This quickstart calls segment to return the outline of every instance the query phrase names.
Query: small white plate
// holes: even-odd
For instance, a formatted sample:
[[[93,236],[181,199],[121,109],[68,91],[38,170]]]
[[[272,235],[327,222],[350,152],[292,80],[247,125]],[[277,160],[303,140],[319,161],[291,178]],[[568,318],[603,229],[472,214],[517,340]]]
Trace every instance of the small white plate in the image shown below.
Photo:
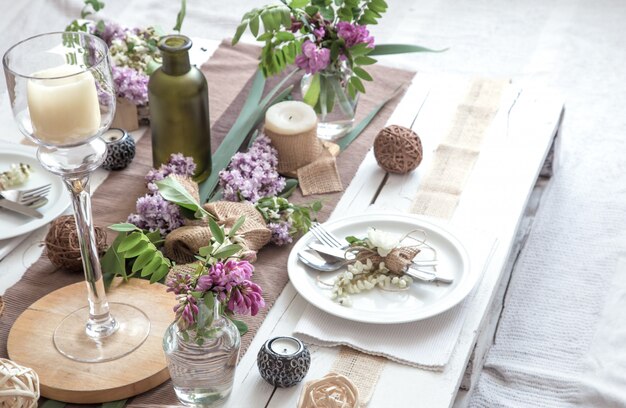
[[[32,173],[24,184],[9,188],[28,189],[51,183],[51,189],[47,197],[49,203],[37,209],[44,215],[42,219],[32,218],[18,214],[5,209],[0,209],[0,240],[11,238],[30,232],[50,222],[62,214],[71,203],[69,194],[64,187],[61,178],[46,171],[39,163],[36,157],[36,148],[28,146],[1,143],[0,148],[0,172],[8,170],[12,164],[25,163],[31,165]]]
[[[427,235],[427,243],[436,249],[438,262],[437,270],[453,276],[455,281],[451,284],[427,283],[416,280],[407,291],[385,291],[378,288],[351,296],[352,306],[342,306],[330,298],[331,291],[318,283],[318,277],[327,282],[331,282],[341,271],[328,273],[319,272],[308,267],[298,260],[298,252],[307,248],[307,244],[317,241],[310,232],[305,235],[294,245],[288,260],[288,269],[289,277],[296,290],[311,304],[328,313],[348,320],[378,324],[394,324],[422,320],[441,313],[453,307],[466,297],[478,280],[480,272],[470,268],[469,256],[461,242],[447,229],[427,218],[406,214],[366,214],[325,222],[324,227],[340,238],[352,235],[364,237],[369,227],[400,234],[404,234],[417,229],[425,231]],[[431,251],[423,251],[415,259],[432,259]]]

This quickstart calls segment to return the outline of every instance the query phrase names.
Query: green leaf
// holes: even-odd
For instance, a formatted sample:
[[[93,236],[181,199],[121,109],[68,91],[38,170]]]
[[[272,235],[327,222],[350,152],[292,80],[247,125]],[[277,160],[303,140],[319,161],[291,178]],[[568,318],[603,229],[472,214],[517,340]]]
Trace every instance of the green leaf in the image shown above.
[[[281,41],[290,41],[295,39],[295,35],[290,32],[288,32],[280,31],[275,34],[275,38],[276,38]]]
[[[231,318],[230,319],[240,332],[240,335],[244,335],[248,331],[248,327],[245,322]]]
[[[218,259],[226,259],[236,254],[242,250],[242,246],[238,244],[231,244],[222,248],[213,254],[213,258],[214,257]]]
[[[363,93],[365,93],[365,88],[363,84],[359,78],[353,76],[350,80],[349,82],[360,92]]]
[[[121,242],[125,239],[126,235],[124,234],[119,234],[107,250],[104,256],[100,260],[102,272],[106,277],[105,282],[105,286],[108,286],[112,280],[114,276],[118,275],[123,276],[126,280],[126,270],[125,261],[118,249]]]
[[[354,57],[361,56],[368,54],[371,54],[374,49],[370,48],[366,43],[360,43],[350,48],[349,49],[350,54]]]
[[[259,28],[259,17],[257,14],[255,17],[251,18],[249,24],[250,30],[254,37],[256,37],[258,36]]]
[[[322,205],[321,201],[317,200],[319,201],[315,201],[311,204],[311,208],[314,212],[318,212],[322,209]]]
[[[206,246],[199,248],[199,253],[202,257],[206,257],[210,255],[213,251],[213,246],[211,245],[207,246]]]
[[[312,76],[310,84],[303,98],[304,102],[311,106],[315,106],[319,98],[320,92],[320,75],[321,74],[317,73]]]
[[[127,402],[127,400],[125,399],[123,400],[113,401],[111,402],[103,403],[101,408],[124,408]]]
[[[352,141],[356,139],[378,113],[386,104],[388,102],[400,93],[402,89],[402,84],[389,96],[373,108],[363,120],[358,124],[347,134],[337,142],[337,143],[342,151],[348,147]]]
[[[448,48],[437,50],[435,50],[420,46],[407,44],[381,44],[375,46],[368,55],[374,56],[396,54],[410,53],[417,52],[433,52],[437,53],[444,52],[448,50]]]
[[[307,6],[305,9],[305,13],[310,16],[314,16],[319,10],[319,8],[315,6]]]
[[[373,79],[369,73],[368,73],[363,69],[359,67],[353,67],[353,72],[360,78],[367,81],[373,81]]]
[[[143,236],[143,234],[139,231],[137,231],[132,233],[125,237],[119,246],[118,249],[119,252],[124,252],[132,248],[136,245],[142,240]]]
[[[134,224],[128,223],[119,223],[117,224],[113,224],[108,227],[110,229],[114,231],[121,232],[128,232],[133,231],[138,229]]]
[[[162,260],[160,257],[156,256],[152,258],[152,260],[142,269],[141,276],[144,277],[149,276],[159,269],[162,265]]]
[[[245,30],[247,26],[247,20],[239,24],[237,28],[234,36],[231,42],[232,46],[238,43]]]
[[[177,180],[170,176],[166,178],[155,182],[158,188],[159,192],[165,200],[169,201],[179,206],[190,210],[196,213],[200,212],[204,216],[210,216],[210,214],[204,210],[191,194]]]
[[[145,251],[154,247],[150,242],[142,240],[136,245],[129,250],[125,251],[123,255],[124,255],[124,258],[134,258],[144,253],[144,251]],[[149,252],[154,252],[150,250]]]
[[[180,33],[183,22],[185,18],[186,12],[186,0],[181,0],[181,6],[179,11],[177,15],[175,27],[174,25],[173,30],[178,32]]]
[[[209,226],[212,236],[215,240],[217,242],[221,245],[224,241],[225,237],[223,229],[212,219],[209,219],[209,223],[208,221]]]
[[[260,16],[264,26],[265,31],[275,31],[277,27],[277,26],[274,21],[273,15],[272,14],[272,10],[267,10],[267,9],[262,12]]]
[[[286,181],[285,188],[279,193],[279,197],[282,197],[287,198],[291,196],[296,189],[298,185],[298,180],[296,179],[287,179]]]
[[[290,29],[292,24],[291,15],[290,9],[284,7],[282,8],[281,9],[281,22],[283,26],[287,29]]]
[[[155,252],[151,251],[146,251],[140,255],[139,256],[134,262],[132,268],[132,272],[135,273],[139,271],[143,268],[152,260],[155,255]]]
[[[234,237],[238,229],[242,226],[246,219],[245,216],[241,216],[233,225],[230,229],[228,235],[230,238]]]
[[[356,57],[354,61],[357,65],[371,65],[376,63],[378,61],[377,60],[368,56],[358,56],[360,57]]]
[[[168,273],[169,272],[169,268],[167,264],[161,264],[156,271],[153,272],[151,276],[150,281],[152,283],[159,281],[165,277]]]
[[[306,6],[309,2],[309,0],[293,0],[289,3],[289,7],[294,8],[301,8]]]

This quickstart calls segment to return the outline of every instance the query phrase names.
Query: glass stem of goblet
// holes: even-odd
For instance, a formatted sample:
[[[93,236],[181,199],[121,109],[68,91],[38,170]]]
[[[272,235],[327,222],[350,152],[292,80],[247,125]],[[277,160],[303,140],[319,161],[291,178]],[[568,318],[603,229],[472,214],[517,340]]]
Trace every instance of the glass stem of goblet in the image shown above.
[[[86,325],[86,333],[93,338],[102,338],[110,335],[118,329],[118,324],[109,311],[109,306],[105,292],[104,281],[102,275],[93,225],[89,187],[90,173],[78,175],[64,176],[63,179],[71,194],[80,250],[88,293],[89,311],[89,319]]]

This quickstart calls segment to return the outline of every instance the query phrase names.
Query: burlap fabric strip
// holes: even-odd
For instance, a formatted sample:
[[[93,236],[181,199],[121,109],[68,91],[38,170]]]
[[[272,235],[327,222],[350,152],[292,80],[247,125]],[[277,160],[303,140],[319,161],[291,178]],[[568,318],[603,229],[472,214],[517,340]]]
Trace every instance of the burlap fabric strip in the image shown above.
[[[240,44],[233,48],[225,41],[206,64],[201,68],[208,81],[212,124],[212,147],[214,152],[231,128],[247,98],[258,64],[259,47]],[[152,165],[150,138],[144,136],[137,144],[137,155],[129,167],[122,171],[110,173],[107,179],[93,195],[93,214],[96,225],[103,227],[126,220],[128,214],[134,211],[136,199],[146,193],[144,177]],[[54,290],[84,280],[80,274],[66,272],[55,267],[44,256],[28,269],[20,281],[6,291],[3,297],[6,306],[4,314],[0,319],[0,357],[7,357],[6,344],[8,333],[14,321],[30,304]],[[263,288],[263,296],[267,306],[255,316],[242,316],[250,330],[242,338],[241,355],[245,352],[270,309],[288,281],[286,265],[291,246],[279,247],[268,245],[262,249],[255,265],[256,271],[252,279]],[[370,148],[377,133],[385,124],[398,102],[398,97],[384,107],[359,137],[344,152],[345,159],[336,163],[343,186],[347,186],[354,176],[360,163]],[[368,87],[368,91],[360,100],[356,120],[360,121],[376,106],[380,99],[388,95],[390,89],[409,84],[414,73],[380,66],[373,66],[369,71],[375,79]],[[134,398],[129,405],[136,406],[163,406],[179,404],[170,381],[158,387]],[[289,200],[299,203],[313,199],[324,199],[324,207],[318,214],[318,220],[323,222],[333,210],[342,194],[335,193],[303,199],[302,194],[297,190]],[[265,91],[273,88],[282,78],[270,78]],[[287,85],[297,83],[301,78],[294,78]],[[115,234],[108,234],[109,243],[115,238]],[[232,395],[235,404],[237,396]],[[86,408],[83,404],[77,408]]]
[[[343,191],[343,188],[336,163],[336,156],[339,152],[336,144],[329,142],[325,143],[318,139],[316,127],[308,131],[292,135],[277,134],[269,129],[264,129],[264,133],[269,137],[278,154],[278,164],[277,169],[280,174],[292,177],[297,177],[303,196]]]

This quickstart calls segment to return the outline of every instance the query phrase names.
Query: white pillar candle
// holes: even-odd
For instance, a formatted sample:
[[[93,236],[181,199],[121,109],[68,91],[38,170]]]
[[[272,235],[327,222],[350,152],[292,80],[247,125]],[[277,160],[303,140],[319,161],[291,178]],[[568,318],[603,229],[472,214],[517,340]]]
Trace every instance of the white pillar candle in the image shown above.
[[[98,97],[94,78],[91,72],[87,71],[83,72],[79,67],[71,65],[63,65],[58,67],[52,68],[34,73],[28,81],[27,88],[27,100],[34,136],[44,142],[56,145],[65,145],[78,143],[95,135],[101,125],[101,118]]]
[[[283,356],[291,356],[296,354],[300,349],[300,343],[296,339],[289,337],[277,337],[269,343],[269,348],[276,353]]]
[[[317,117],[313,108],[304,102],[298,101],[283,101],[272,106],[267,110],[265,118],[265,129],[280,135],[291,135],[300,134],[311,130],[317,126]]]

